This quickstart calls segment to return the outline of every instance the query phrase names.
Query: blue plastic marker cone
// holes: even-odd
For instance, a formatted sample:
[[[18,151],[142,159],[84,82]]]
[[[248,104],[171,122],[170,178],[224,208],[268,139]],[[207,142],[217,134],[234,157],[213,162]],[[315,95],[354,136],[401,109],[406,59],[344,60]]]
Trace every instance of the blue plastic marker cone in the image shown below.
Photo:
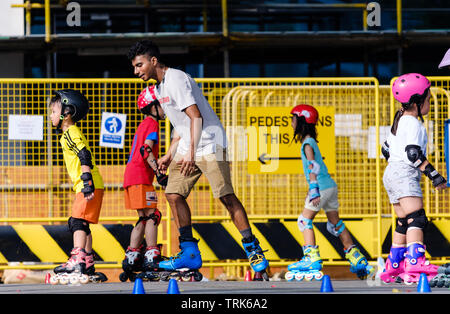
[[[322,277],[322,282],[320,292],[326,293],[329,292],[334,292],[329,275],[324,275],[323,279]]]
[[[428,279],[425,273],[421,273],[420,276],[417,288],[417,292],[422,293],[427,293],[431,292],[430,285],[429,287]]]
[[[133,289],[132,294],[145,294],[145,289],[144,291],[143,283],[141,278],[136,278]]]
[[[180,294],[180,293],[176,279],[173,279],[173,278],[169,280],[169,286],[168,284],[167,294]]]

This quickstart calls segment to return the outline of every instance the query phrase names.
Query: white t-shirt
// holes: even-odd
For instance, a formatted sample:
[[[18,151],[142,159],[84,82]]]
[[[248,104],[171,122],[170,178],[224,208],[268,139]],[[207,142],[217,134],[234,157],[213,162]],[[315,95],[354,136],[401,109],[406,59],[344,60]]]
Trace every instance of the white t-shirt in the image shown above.
[[[423,153],[426,157],[427,137],[426,129],[424,126],[418,119],[412,116],[408,115],[403,115],[399,121],[396,135],[391,134],[390,132],[387,140],[389,147],[389,162],[404,162],[410,165],[414,164],[408,160],[407,154],[405,150],[406,146],[411,145],[416,145],[420,146]]]
[[[225,129],[214,111],[204,96],[198,85],[190,75],[180,70],[168,68],[163,79],[156,88],[157,96],[166,115],[181,138],[177,149],[177,153],[184,155],[189,151],[190,143],[190,118],[183,110],[192,105],[196,104],[202,116],[202,130],[201,137],[198,144],[196,156],[202,156],[208,154],[216,153],[216,144],[226,148],[227,142]]]

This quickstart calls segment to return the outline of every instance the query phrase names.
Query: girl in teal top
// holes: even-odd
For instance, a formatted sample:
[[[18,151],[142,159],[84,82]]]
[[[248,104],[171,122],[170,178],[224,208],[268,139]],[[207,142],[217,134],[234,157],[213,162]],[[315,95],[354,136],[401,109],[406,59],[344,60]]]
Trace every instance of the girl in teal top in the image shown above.
[[[334,236],[339,238],[344,248],[345,258],[349,260],[351,266],[350,270],[363,280],[374,272],[373,267],[368,265],[366,258],[354,244],[350,234],[344,223],[339,217],[338,211],[339,205],[337,184],[329,174],[317,144],[317,132],[316,125],[318,121],[318,112],[314,107],[307,105],[298,105],[292,109],[292,126],[294,130],[294,138],[301,142],[301,157],[304,171],[309,187],[303,212],[298,218],[298,226],[304,237],[303,258],[299,261],[288,266],[289,271],[286,275],[286,279],[294,278],[298,280],[309,278],[321,279],[322,260],[319,253],[319,248],[316,244],[313,226],[313,220],[317,213],[323,208],[327,217],[327,231]]]

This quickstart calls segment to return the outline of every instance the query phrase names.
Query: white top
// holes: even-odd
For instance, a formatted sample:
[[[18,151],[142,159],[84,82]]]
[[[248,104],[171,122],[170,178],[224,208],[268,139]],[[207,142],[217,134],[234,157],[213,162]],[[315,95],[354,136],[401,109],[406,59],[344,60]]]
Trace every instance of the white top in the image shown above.
[[[414,164],[408,160],[407,155],[405,149],[407,145],[416,145],[420,146],[423,153],[426,157],[427,137],[426,129],[424,126],[418,119],[413,116],[407,115],[403,115],[399,121],[396,135],[391,134],[390,132],[387,140],[389,147],[389,162],[404,162],[412,166]]]
[[[197,149],[196,156],[202,156],[208,154],[216,153],[216,144],[226,148],[227,144],[226,133],[218,117],[204,96],[198,85],[190,75],[180,70],[168,68],[163,79],[156,88],[157,96],[165,113],[178,134],[181,138],[177,149],[177,153],[184,155],[189,151],[190,143],[190,118],[183,110],[192,105],[196,104],[202,116],[202,120],[203,124],[201,136]]]

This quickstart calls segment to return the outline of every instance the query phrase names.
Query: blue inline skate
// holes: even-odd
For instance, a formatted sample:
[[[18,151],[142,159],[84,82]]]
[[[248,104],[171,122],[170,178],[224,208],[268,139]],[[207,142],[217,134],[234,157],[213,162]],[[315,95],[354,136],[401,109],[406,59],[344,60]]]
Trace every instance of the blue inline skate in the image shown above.
[[[309,281],[316,280],[320,281],[323,277],[322,268],[322,260],[320,256],[318,246],[307,245],[303,247],[304,256],[301,260],[295,263],[288,265],[288,271],[285,275],[285,279],[289,281],[295,280],[300,281],[304,280]]]
[[[249,239],[242,239],[242,243],[247,256],[250,262],[250,265],[255,273],[259,272],[264,280],[268,281],[269,277],[266,270],[269,265],[267,260],[264,255],[263,251],[260,246],[258,241],[253,234]]]
[[[345,251],[345,257],[350,263],[350,271],[356,274],[359,279],[363,280],[374,275],[375,271],[374,267],[368,264],[368,262],[366,258],[360,251],[357,247],[353,245]]]
[[[181,251],[175,257],[165,258],[159,262],[158,267],[163,271],[160,271],[160,280],[167,281],[172,278],[179,280],[180,279],[184,281],[191,281],[192,278],[195,281],[202,281],[203,275],[198,270],[202,265],[202,261],[200,252],[198,248],[198,240],[194,238],[184,238],[180,237],[179,240],[180,244],[179,246]]]

